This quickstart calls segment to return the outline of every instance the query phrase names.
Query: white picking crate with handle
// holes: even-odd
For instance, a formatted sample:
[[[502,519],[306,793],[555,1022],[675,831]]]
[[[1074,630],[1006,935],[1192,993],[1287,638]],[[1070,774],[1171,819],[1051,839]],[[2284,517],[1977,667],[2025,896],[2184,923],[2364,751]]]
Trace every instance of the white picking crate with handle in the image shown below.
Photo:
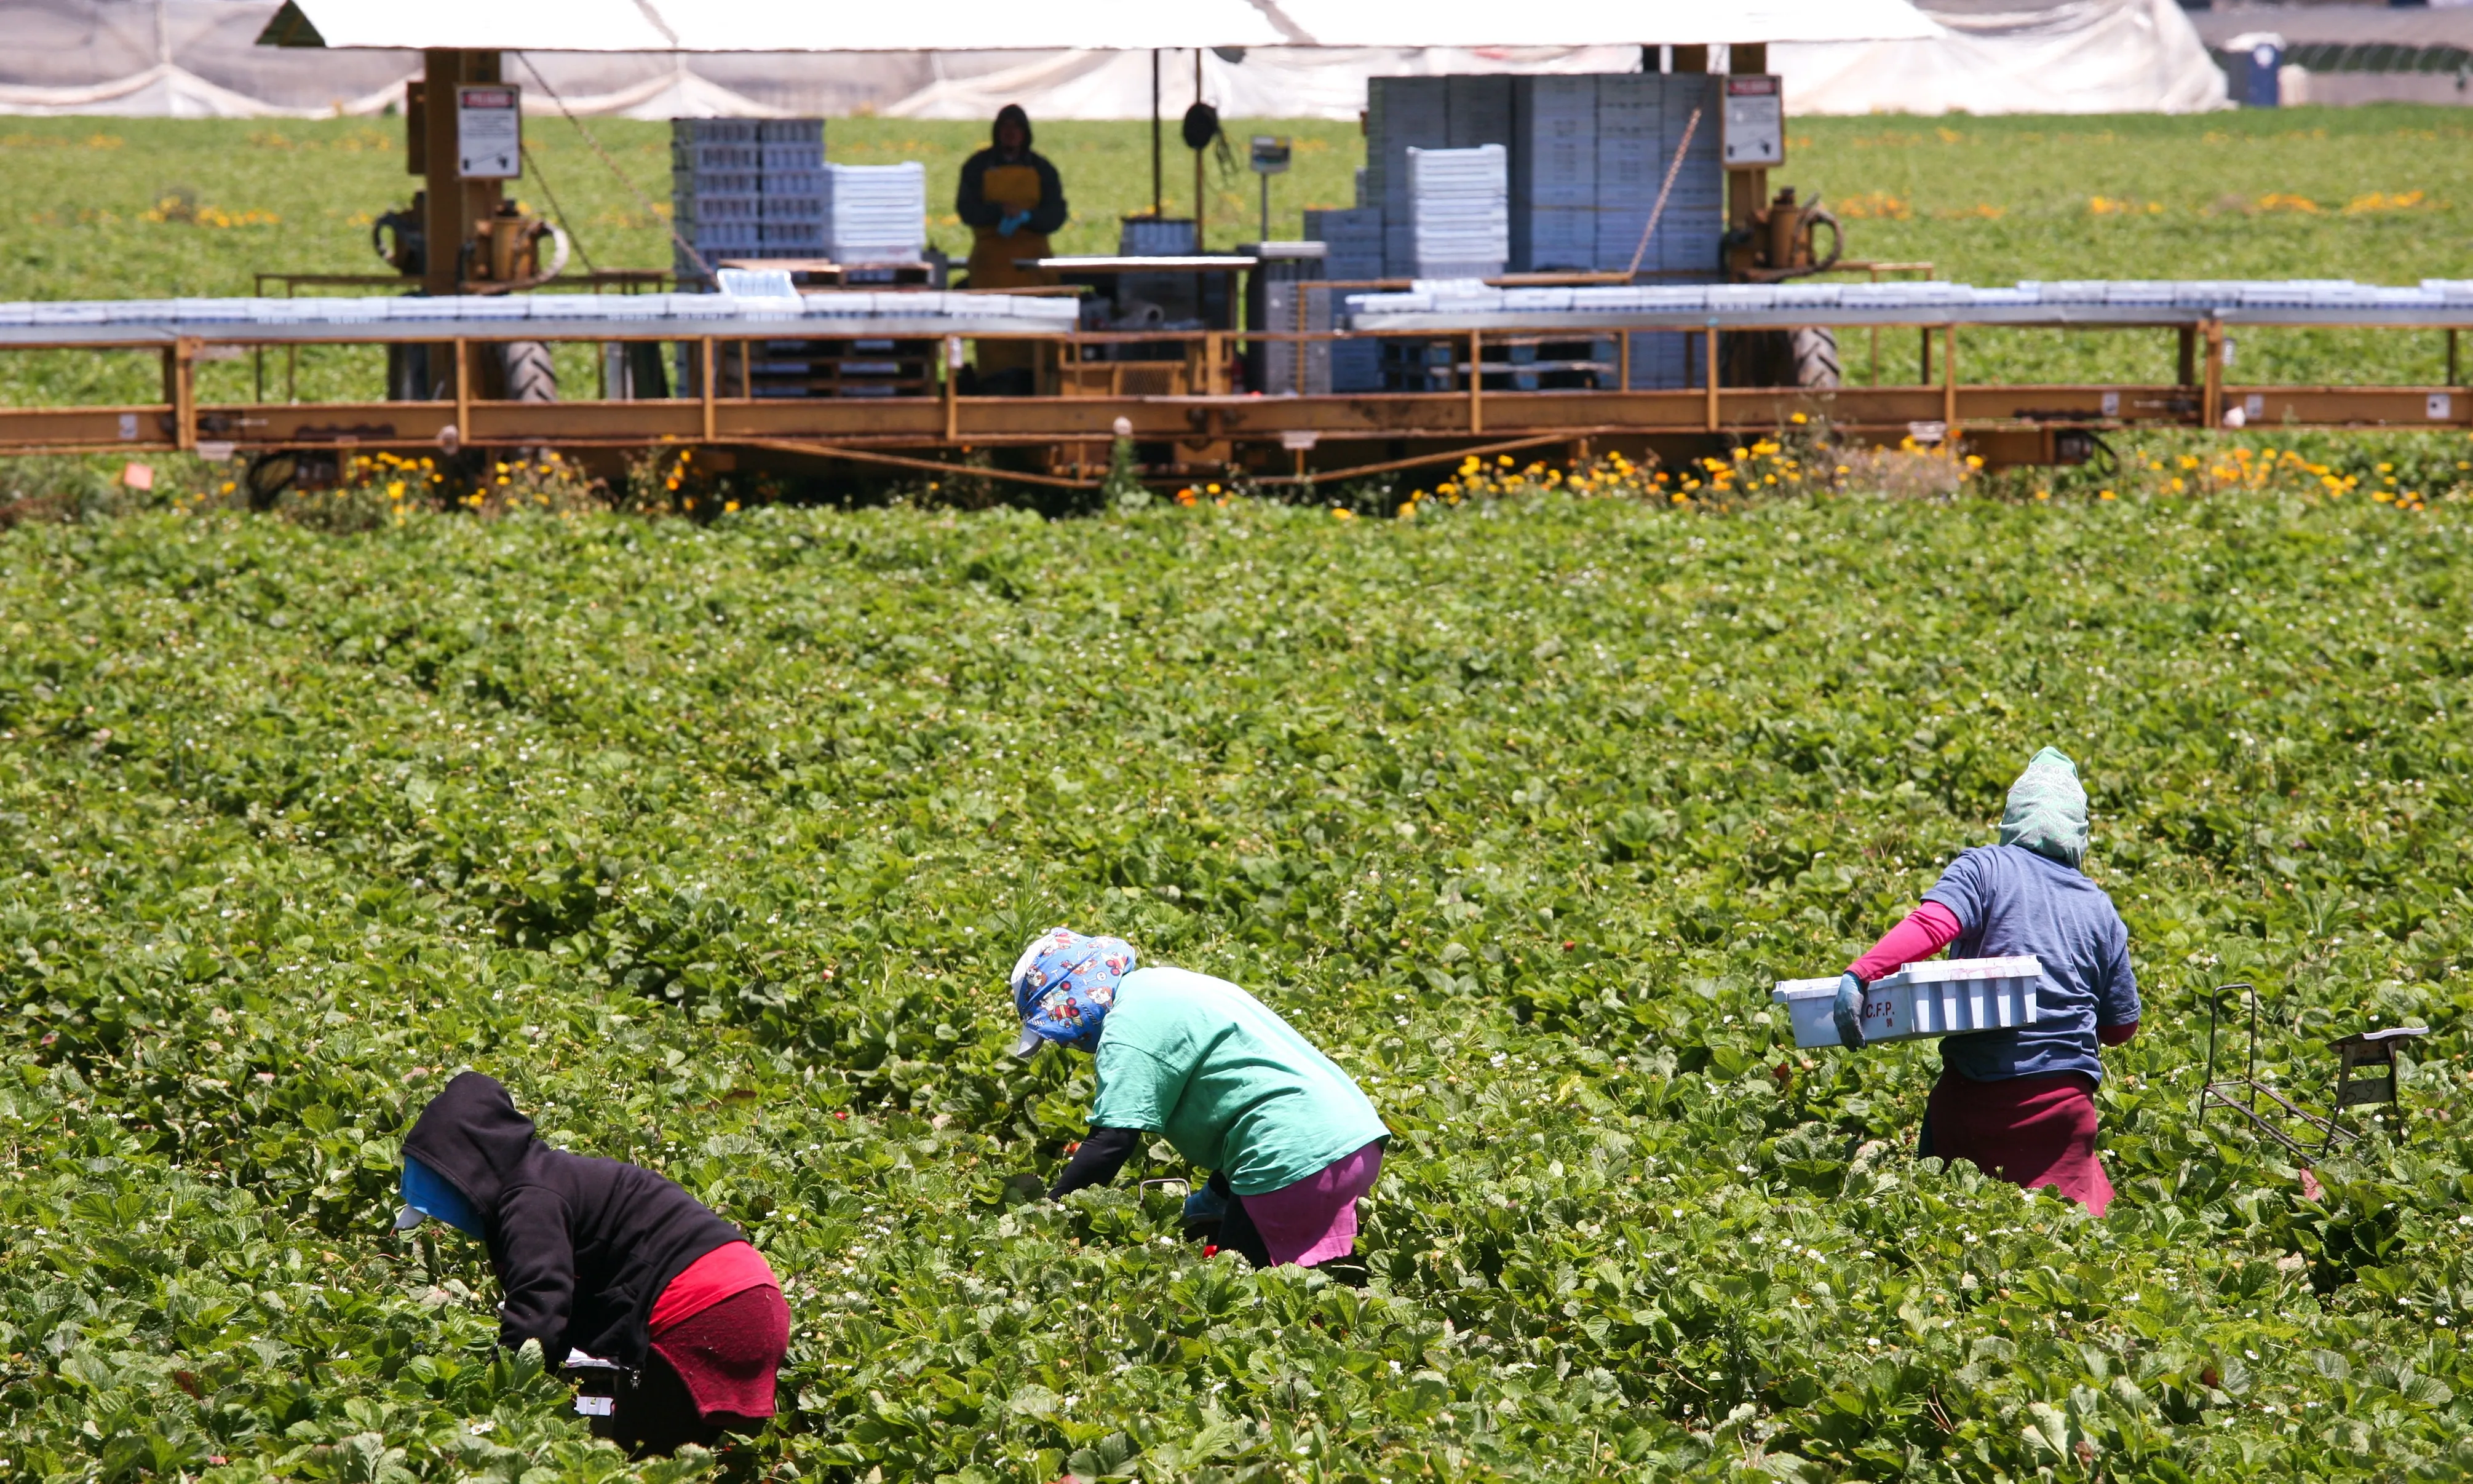
[[[2036,1022],[2040,963],[2033,955],[1997,958],[1917,962],[1872,982],[1865,990],[1861,1022],[1866,1043],[2021,1027]],[[1788,1010],[1798,1048],[1842,1045],[1833,1015],[1838,978],[1833,977],[1778,981],[1771,999]]]

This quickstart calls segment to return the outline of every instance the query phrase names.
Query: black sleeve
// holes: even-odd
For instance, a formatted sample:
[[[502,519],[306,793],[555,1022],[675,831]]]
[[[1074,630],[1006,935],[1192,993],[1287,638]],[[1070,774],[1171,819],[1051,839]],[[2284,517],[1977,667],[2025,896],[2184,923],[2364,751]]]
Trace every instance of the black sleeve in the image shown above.
[[[1027,224],[1029,229],[1044,235],[1062,229],[1068,218],[1068,207],[1058,172],[1044,156],[1034,153],[1029,157],[1036,167],[1041,186],[1041,201]]]
[[[506,1193],[498,1214],[499,1242],[492,1254],[502,1290],[500,1344],[517,1350],[528,1337],[541,1341],[544,1365],[554,1369],[566,1358],[563,1344],[568,1328],[574,1294],[575,1269],[564,1201],[553,1191],[540,1185],[523,1185]]]
[[[954,208],[965,225],[974,227],[994,227],[1000,224],[1003,211],[986,201],[983,192],[983,179],[992,152],[983,150],[972,156],[961,169]]]
[[[1116,1128],[1092,1128],[1047,1194],[1052,1201],[1072,1191],[1088,1185],[1110,1184],[1137,1147],[1140,1131]]]

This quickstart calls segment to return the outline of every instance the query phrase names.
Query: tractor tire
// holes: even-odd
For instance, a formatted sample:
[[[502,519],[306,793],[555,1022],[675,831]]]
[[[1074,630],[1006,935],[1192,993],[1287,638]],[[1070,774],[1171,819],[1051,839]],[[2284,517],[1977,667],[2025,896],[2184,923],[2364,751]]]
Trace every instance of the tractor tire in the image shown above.
[[[282,494],[299,481],[300,462],[298,455],[289,451],[277,450],[258,454],[250,461],[241,482],[246,493],[248,508],[253,512],[262,513],[274,509]]]
[[[506,399],[520,402],[554,402],[558,400],[556,372],[548,345],[539,342],[506,342],[499,347]]]
[[[1721,338],[1721,385],[1741,388],[1779,389],[1820,392],[1837,390],[1842,384],[1842,373],[1834,331],[1823,326],[1786,330],[1751,330],[1729,333]]]
[[[1842,369],[1834,330],[1827,327],[1806,327],[1789,331],[1786,336],[1792,378],[1787,383],[1802,391],[1835,391],[1842,386]]]

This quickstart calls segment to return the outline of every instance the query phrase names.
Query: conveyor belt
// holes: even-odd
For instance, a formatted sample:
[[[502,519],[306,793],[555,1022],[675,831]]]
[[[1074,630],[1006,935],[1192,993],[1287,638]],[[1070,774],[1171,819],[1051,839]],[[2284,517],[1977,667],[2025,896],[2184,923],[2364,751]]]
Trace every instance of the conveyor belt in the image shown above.
[[[2025,282],[2005,289],[1938,282],[1827,283],[1810,280],[1769,285],[1678,285],[1499,289],[1475,281],[1421,282],[1408,291],[1347,297],[1348,327],[1360,332],[1437,332],[1562,328],[1580,330],[1751,328],[1816,324],[1843,326],[1973,324],[2029,326],[2117,326],[2223,323],[2309,326],[2473,327],[2473,280],[2426,280],[2416,288],[2371,285],[2341,280],[2109,280]]]
[[[1804,324],[2121,326],[2200,323],[2473,328],[2473,280],[2429,280],[2411,288],[2338,280],[2102,280],[2022,283],[2003,289],[1942,282],[1829,283],[1806,281],[1771,285],[1690,285],[1495,288],[1477,281],[1424,281],[1408,291],[1348,296],[1348,328],[1362,332],[1755,328]],[[744,338],[905,338],[1068,334],[1078,326],[1077,303],[1065,297],[931,292],[836,292],[786,298],[699,294],[213,299],[0,302],[0,346],[155,345],[182,338],[247,343],[432,341],[450,338],[647,339]]]
[[[145,345],[189,338],[247,343],[434,341],[452,338],[646,339],[745,338],[910,338],[1061,333],[1076,328],[1079,308],[1071,298],[933,292],[840,292],[785,298],[697,294],[211,299],[0,302],[0,346]]]

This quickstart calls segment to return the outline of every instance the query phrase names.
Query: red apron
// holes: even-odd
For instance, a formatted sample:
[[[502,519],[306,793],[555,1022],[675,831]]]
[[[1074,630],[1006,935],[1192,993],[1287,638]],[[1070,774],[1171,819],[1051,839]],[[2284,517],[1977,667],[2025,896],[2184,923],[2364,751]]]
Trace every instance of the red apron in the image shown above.
[[[2098,1216],[2103,1215],[2115,1193],[2096,1152],[2098,1117],[2093,1099],[2095,1079],[2075,1071],[1980,1083],[1945,1068],[1931,1094],[1917,1151],[1921,1156],[1968,1161],[1986,1172],[2030,1190],[2050,1185]]]

